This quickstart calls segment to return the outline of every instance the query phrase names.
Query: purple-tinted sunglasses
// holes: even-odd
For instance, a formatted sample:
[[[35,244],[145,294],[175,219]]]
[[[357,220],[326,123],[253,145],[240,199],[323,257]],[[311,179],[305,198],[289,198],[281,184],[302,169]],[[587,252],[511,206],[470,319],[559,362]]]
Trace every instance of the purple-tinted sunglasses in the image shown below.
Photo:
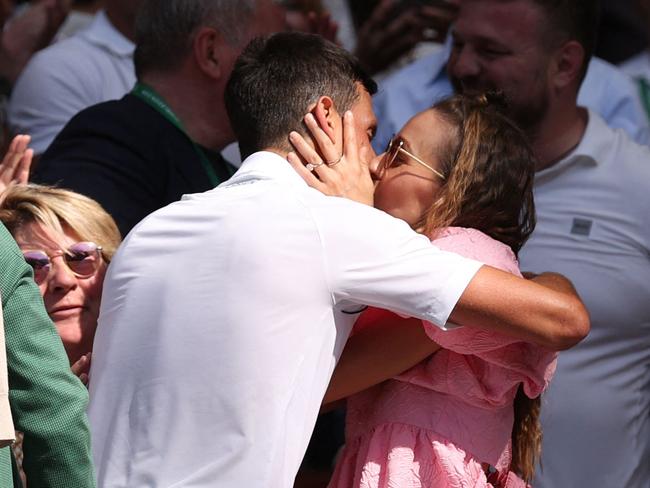
[[[33,268],[34,274],[34,279],[37,284],[41,284],[48,279],[52,271],[52,259],[61,255],[68,268],[72,271],[74,275],[80,278],[88,278],[94,275],[97,271],[102,261],[101,252],[102,248],[93,242],[79,242],[72,245],[66,250],[61,250],[49,253],[41,249],[27,250],[23,250],[23,255],[27,263]]]

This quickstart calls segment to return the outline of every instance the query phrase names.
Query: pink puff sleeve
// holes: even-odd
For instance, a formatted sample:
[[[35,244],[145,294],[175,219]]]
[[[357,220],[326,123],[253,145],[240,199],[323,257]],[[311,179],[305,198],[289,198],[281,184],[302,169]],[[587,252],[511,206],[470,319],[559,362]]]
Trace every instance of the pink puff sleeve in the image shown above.
[[[444,250],[454,252],[463,256],[471,258],[496,268],[521,276],[517,259],[509,247],[475,229],[452,227],[444,230],[438,234],[432,242],[436,246]],[[431,323],[423,322],[427,335],[444,348],[463,354],[477,354],[499,348],[516,341],[506,336],[472,327],[461,327],[445,331]]]
[[[508,370],[512,374],[523,379],[524,388],[528,396],[535,397],[546,387],[553,374],[556,355],[550,351],[533,344],[522,342],[505,335],[470,326],[460,327],[444,331],[432,324],[423,322],[427,335],[443,348],[462,355],[473,356],[480,360],[481,367],[491,367],[490,365]],[[454,252],[516,275],[521,276],[516,257],[509,247],[474,229],[448,228],[431,242],[442,249]],[[465,359],[471,362],[471,357]]]

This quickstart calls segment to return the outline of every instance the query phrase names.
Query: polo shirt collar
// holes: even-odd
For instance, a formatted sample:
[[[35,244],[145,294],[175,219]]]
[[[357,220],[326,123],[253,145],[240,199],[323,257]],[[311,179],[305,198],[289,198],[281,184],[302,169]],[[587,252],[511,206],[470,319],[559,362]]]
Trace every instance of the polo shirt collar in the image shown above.
[[[271,180],[294,187],[306,187],[307,183],[302,178],[292,167],[287,160],[275,153],[267,151],[261,151],[253,154],[246,158],[239,169],[234,176],[220,186],[225,187],[253,182],[261,180]]]
[[[122,57],[132,57],[135,47],[134,43],[127,38],[114,27],[109,20],[104,10],[100,10],[96,15],[90,26],[79,35],[86,39],[87,41],[113,53],[114,55]]]
[[[611,140],[610,136],[611,130],[603,119],[595,112],[588,110],[588,121],[582,139],[571,153],[562,160],[550,167],[536,173],[536,178],[543,177],[544,175],[553,174],[569,166],[580,164],[592,166],[597,166],[602,157],[609,149],[611,145]]]

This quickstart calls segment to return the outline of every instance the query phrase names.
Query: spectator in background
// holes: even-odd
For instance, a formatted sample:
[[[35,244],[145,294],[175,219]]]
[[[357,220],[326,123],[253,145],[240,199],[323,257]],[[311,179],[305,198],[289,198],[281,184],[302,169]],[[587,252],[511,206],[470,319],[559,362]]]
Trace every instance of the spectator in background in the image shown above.
[[[649,48],[650,38],[650,0],[636,0],[636,6],[641,18],[645,22],[646,30],[646,48],[636,55],[621,64],[620,68],[636,82],[646,114],[650,119],[650,52]]]
[[[391,72],[433,50],[437,51],[446,38],[448,30],[457,12],[459,0],[409,1],[387,0],[363,0],[348,2],[356,30],[356,41],[354,52],[366,70],[380,80]]]
[[[187,2],[179,0],[151,1],[143,2],[142,14],[137,18],[135,64],[139,84],[134,91],[119,100],[96,105],[81,112],[69,122],[40,160],[34,180],[43,183],[56,183],[88,196],[99,202],[115,219],[122,235],[126,235],[134,225],[155,210],[179,199],[183,194],[200,192],[213,188],[230,177],[234,169],[218,153],[235,139],[226,114],[223,97],[224,89],[236,57],[248,40],[255,36],[283,29],[285,25],[284,10],[269,0]]]
[[[35,0],[18,13],[13,0],[0,0],[0,24],[2,31],[0,38],[0,153],[4,153],[8,144],[8,131],[6,110],[9,96],[16,80],[34,53],[49,44],[59,28],[66,18],[70,5],[68,0]]]
[[[337,37],[338,25],[331,18],[330,14],[324,9],[321,0],[286,0],[281,3],[286,10],[286,21],[288,30],[293,31],[309,32],[320,35],[326,39],[333,42],[337,42],[336,35]]]
[[[34,279],[39,287],[48,314],[53,321],[62,340],[73,372],[86,384],[88,377],[93,340],[98,318],[102,287],[106,268],[121,239],[114,221],[97,203],[86,197],[67,190],[30,184],[26,185],[12,185],[0,195],[0,220],[11,233],[34,272]]]
[[[0,25],[3,26],[0,45],[0,75],[4,90],[8,93],[18,77],[34,53],[49,44],[66,18],[70,9],[70,0],[35,0],[23,11],[14,15],[15,2],[11,0],[0,0]]]
[[[437,51],[416,61],[390,77],[380,84],[379,92],[374,98],[374,108],[379,121],[377,135],[373,143],[375,151],[383,151],[390,138],[414,115],[453,93],[453,88],[449,80],[447,61],[451,52],[453,40],[449,38],[443,50]],[[598,58],[592,58],[585,78],[580,88],[578,99],[578,104],[586,107],[602,116],[610,127],[624,129],[632,139],[641,144],[650,144],[650,127],[640,100],[635,84],[617,68]],[[492,56],[506,56],[507,52],[501,52],[484,42],[481,46],[480,59],[487,59]],[[482,76],[480,63],[474,67],[478,76]]]
[[[10,128],[13,133],[29,134],[32,138],[32,146],[37,156],[43,153],[63,126],[79,111],[97,103],[120,98],[132,88],[135,82],[133,62],[135,16],[141,0],[105,0],[105,9],[97,13],[90,27],[39,52],[29,63],[15,85],[10,99],[8,115]]]
[[[556,376],[546,395],[542,417],[544,434],[541,467],[532,486],[543,488],[588,486],[637,488],[650,480],[650,382],[650,336],[647,329],[650,294],[650,192],[650,150],[631,141],[624,132],[612,130],[596,112],[578,106],[577,95],[595,45],[598,18],[597,5],[591,0],[463,0],[454,31],[454,41],[447,68],[456,89],[466,94],[490,88],[502,90],[510,101],[509,115],[527,132],[539,162],[535,179],[536,229],[519,254],[522,269],[535,272],[544,269],[561,272],[570,277],[590,312],[593,328],[588,338],[575,348],[560,355]]]
[[[59,337],[43,306],[43,302],[32,276],[32,271],[7,230],[0,224],[0,284],[7,354],[9,397],[15,428],[24,433],[24,456],[23,467],[31,487],[68,487],[91,488],[95,486],[93,467],[90,457],[90,440],[86,418],[87,392],[83,385],[72,373]],[[22,487],[20,479],[13,477],[10,448],[0,449],[0,487]]]
[[[646,18],[638,13],[637,3],[645,0],[593,0],[600,3],[602,11],[601,19],[599,24],[597,44],[595,51],[595,56],[617,65],[643,51],[647,43],[647,33]]]
[[[103,6],[105,0],[73,0],[70,12],[66,20],[57,33],[55,38],[55,42],[65,39],[74,35],[80,31],[85,29],[90,26],[94,19],[95,15]]]

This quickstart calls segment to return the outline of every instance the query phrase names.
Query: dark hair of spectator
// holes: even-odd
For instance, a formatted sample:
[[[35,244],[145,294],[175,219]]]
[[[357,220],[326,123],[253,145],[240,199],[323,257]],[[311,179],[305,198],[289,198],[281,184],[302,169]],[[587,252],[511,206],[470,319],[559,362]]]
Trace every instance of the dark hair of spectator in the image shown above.
[[[256,6],[256,0],[144,0],[140,8],[136,22],[134,62],[137,78],[148,72],[165,72],[176,68],[186,57],[191,52],[194,35],[201,26],[213,27],[226,37],[226,41],[236,43],[242,28],[246,25],[246,19],[252,15]]]
[[[556,46],[568,41],[574,40],[580,43],[584,49],[585,55],[581,77],[581,82],[586,74],[589,62],[595,51],[600,17],[600,2],[596,0],[530,0],[541,9],[546,17],[545,29],[549,45]]]
[[[306,135],[306,130],[302,121],[309,108],[321,96],[331,97],[338,112],[342,114],[351,107],[358,97],[357,87],[360,83],[372,96],[376,91],[376,83],[363,71],[356,58],[340,47],[316,35],[294,32],[285,32],[253,40],[245,49],[236,62],[226,89],[225,101],[233,130],[239,142],[242,158],[256,151],[270,147],[287,148],[287,136],[292,129]]]

